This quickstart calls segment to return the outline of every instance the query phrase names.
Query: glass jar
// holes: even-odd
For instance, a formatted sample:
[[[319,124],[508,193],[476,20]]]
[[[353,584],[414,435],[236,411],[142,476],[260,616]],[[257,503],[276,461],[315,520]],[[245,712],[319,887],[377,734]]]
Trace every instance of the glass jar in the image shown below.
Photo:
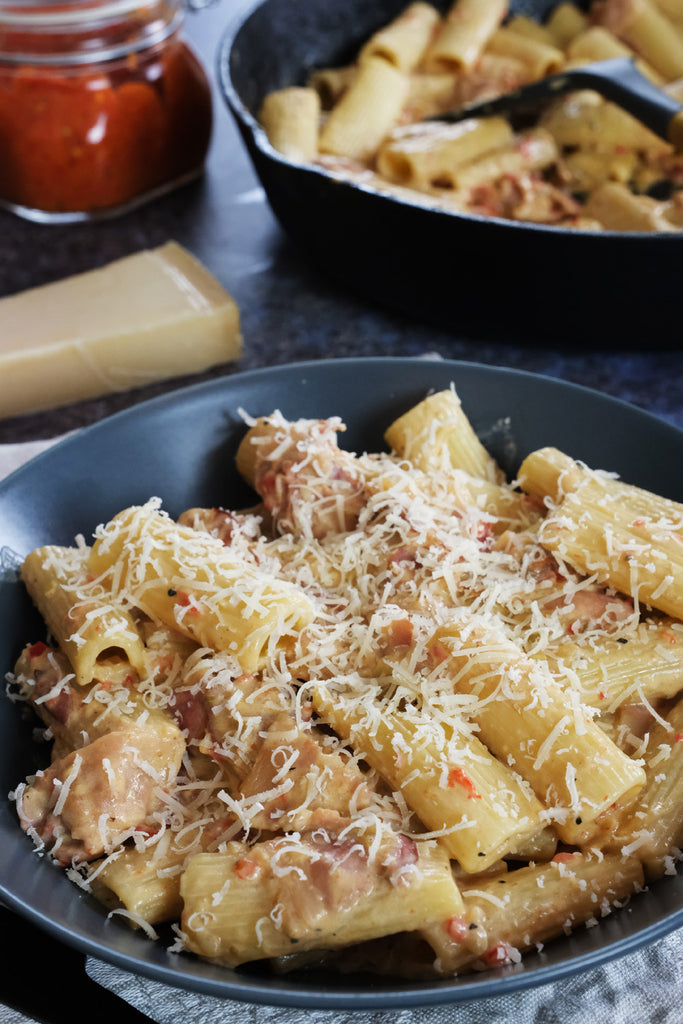
[[[0,0],[0,205],[28,219],[44,222],[68,222],[118,214],[191,180],[201,173],[210,142],[212,121],[211,88],[200,61],[182,37],[184,9],[180,0]]]

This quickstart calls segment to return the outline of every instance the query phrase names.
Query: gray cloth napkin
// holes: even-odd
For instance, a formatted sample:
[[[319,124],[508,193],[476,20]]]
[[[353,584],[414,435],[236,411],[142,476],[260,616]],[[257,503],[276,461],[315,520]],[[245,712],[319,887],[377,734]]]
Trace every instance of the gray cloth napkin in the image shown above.
[[[139,975],[134,975],[94,958],[87,957],[86,970],[91,979],[114,993],[158,1024],[176,1024],[181,1020],[189,1024],[291,1024],[454,1024],[635,1024],[683,1024],[683,930],[679,930],[649,947],[607,965],[559,982],[504,996],[444,1006],[371,1011],[333,1010],[307,1010],[242,1003],[178,989]],[[55,441],[39,441],[25,444],[0,445],[0,479]],[[23,1024],[26,1018],[7,1007],[0,1007],[0,1024]]]

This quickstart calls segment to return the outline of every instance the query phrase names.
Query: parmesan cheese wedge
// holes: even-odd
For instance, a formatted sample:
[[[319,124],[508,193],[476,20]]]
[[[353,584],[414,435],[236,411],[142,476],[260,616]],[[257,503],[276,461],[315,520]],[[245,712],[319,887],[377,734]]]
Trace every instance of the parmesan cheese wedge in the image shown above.
[[[173,240],[158,248],[135,253],[94,270],[0,299],[0,418],[45,409],[204,370],[239,357],[242,345],[238,307],[233,299],[199,261]]]

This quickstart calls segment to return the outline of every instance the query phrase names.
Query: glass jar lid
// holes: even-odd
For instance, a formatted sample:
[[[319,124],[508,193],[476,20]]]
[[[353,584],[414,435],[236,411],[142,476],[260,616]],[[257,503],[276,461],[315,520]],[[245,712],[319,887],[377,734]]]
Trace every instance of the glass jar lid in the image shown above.
[[[162,41],[178,29],[184,20],[183,0],[67,0],[56,5],[48,0],[0,0],[0,61],[14,63],[69,64],[85,64],[97,60],[113,59],[146,49]]]

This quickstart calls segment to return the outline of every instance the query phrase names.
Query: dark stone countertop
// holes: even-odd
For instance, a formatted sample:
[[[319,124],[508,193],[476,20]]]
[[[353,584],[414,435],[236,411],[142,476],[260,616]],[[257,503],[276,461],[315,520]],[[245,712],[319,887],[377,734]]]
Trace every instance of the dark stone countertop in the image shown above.
[[[66,226],[42,226],[0,211],[0,296],[97,266],[140,249],[176,239],[201,259],[236,299],[240,307],[245,344],[243,359],[209,372],[206,377],[303,359],[362,356],[411,356],[426,353],[535,371],[589,386],[634,403],[683,428],[683,353],[676,348],[654,349],[652,337],[643,338],[642,348],[599,348],[588,335],[572,346],[555,344],[550,333],[545,343],[518,344],[501,337],[475,339],[420,324],[347,293],[319,273],[283,232],[273,216],[216,84],[215,91],[215,131],[205,176],[199,181],[119,219]],[[66,407],[58,410],[0,421],[0,442],[14,442],[53,436],[185,383],[188,378]],[[186,30],[214,80],[218,40],[245,0],[219,0],[213,7],[187,15]],[[527,315],[521,298],[520,309],[510,315]]]

